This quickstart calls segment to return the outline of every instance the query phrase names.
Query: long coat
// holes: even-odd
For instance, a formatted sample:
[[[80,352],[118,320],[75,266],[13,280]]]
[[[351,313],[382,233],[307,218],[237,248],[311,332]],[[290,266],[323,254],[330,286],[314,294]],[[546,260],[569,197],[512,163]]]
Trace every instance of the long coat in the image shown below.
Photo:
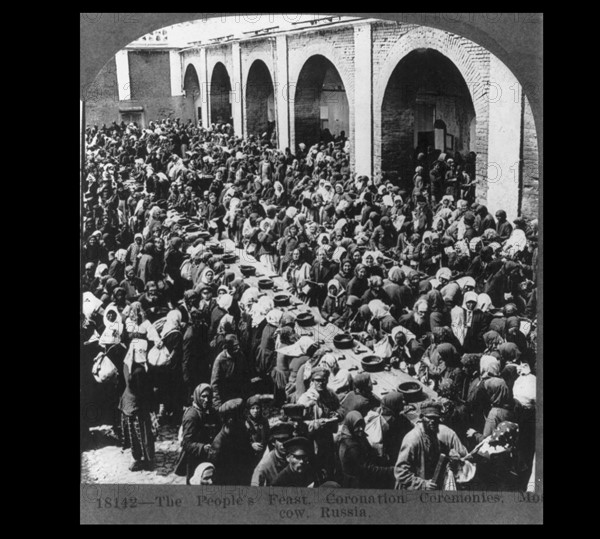
[[[207,411],[203,411],[193,406],[189,406],[183,416],[182,425],[182,435],[181,452],[174,472],[179,476],[186,475],[187,479],[191,478],[196,468],[201,462],[207,458],[207,444],[211,444],[217,433],[220,427],[220,421],[217,413],[212,408]]]
[[[213,479],[214,485],[250,485],[251,477],[253,471],[254,455],[249,436],[242,422],[237,422],[230,425],[225,425],[217,435],[211,445],[208,460],[214,464],[215,468]]]
[[[460,456],[466,456],[467,451],[454,431],[440,423],[437,436],[430,438],[425,432],[421,422],[417,422],[416,426],[410,431],[404,437],[395,467],[396,488],[412,490],[419,490],[424,489],[426,480],[432,480],[441,452],[448,456],[453,448]]]

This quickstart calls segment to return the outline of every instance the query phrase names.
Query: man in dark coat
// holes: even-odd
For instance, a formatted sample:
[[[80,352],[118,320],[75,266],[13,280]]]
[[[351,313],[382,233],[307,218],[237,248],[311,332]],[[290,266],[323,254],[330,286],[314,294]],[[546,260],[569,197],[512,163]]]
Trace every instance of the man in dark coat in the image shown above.
[[[246,362],[246,359],[240,349],[238,339],[233,335],[226,335],[224,343],[224,349],[216,358],[212,369],[211,384],[213,391],[213,398],[215,407],[219,406],[229,400],[233,399],[246,397],[249,389],[248,385],[250,378]]]
[[[263,457],[254,470],[251,482],[251,486],[271,486],[277,476],[288,464],[284,444],[293,437],[294,425],[290,422],[280,422],[272,427],[270,431],[270,440],[273,446],[272,450],[265,453]]]
[[[286,442],[285,447],[288,465],[279,473],[273,482],[273,486],[306,488],[310,485],[318,486],[318,477],[316,472],[312,463],[313,458],[312,445],[310,441],[303,437],[296,437]]]
[[[223,426],[211,445],[208,454],[208,461],[214,464],[215,470],[213,477],[213,485],[249,485],[253,468],[252,464],[254,455],[249,436],[244,425],[242,415],[244,401],[240,398],[235,398],[227,401],[219,407],[219,413]]]
[[[485,348],[485,344],[483,340],[483,335],[488,330],[491,317],[490,313],[485,313],[476,308],[477,302],[477,294],[473,292],[467,292],[465,295],[465,301],[464,316],[466,332],[463,344],[463,353],[482,353]]]

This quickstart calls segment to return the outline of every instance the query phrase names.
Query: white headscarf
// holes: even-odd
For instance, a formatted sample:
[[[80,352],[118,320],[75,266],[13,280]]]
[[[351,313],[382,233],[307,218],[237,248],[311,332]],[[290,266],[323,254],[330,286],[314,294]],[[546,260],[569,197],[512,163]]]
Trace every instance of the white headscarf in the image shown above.
[[[383,318],[389,314],[390,307],[380,300],[376,299],[368,302],[368,307],[372,314],[374,318],[379,319]]]
[[[251,314],[252,316],[252,327],[257,327],[266,317],[267,313],[274,309],[273,299],[268,296],[263,296],[257,299],[259,300],[252,306]]]
[[[290,357],[299,357],[305,355],[310,347],[316,343],[311,337],[303,336],[295,343],[276,350],[278,352]]]
[[[111,345],[121,343],[121,337],[124,328],[121,315],[115,305],[109,305],[104,312],[104,324],[105,328],[99,340],[99,344],[106,345]],[[115,320],[112,322],[107,318],[108,312],[114,312],[116,316]]]
[[[174,330],[178,330],[181,328],[182,314],[179,309],[173,309],[166,314],[166,320],[161,332],[161,338],[163,338],[170,332]]]
[[[283,315],[283,311],[282,311],[278,309],[274,309],[267,313],[266,318],[268,324],[278,327]]]
[[[220,295],[216,298],[217,305],[222,309],[226,311],[230,308],[233,302],[233,297],[228,293]]]
[[[103,274],[104,273],[108,271],[108,267],[107,264],[102,263],[98,265],[95,272],[95,278],[98,278],[102,276]]]
[[[126,260],[127,251],[124,249],[118,249],[115,254],[115,259],[119,262],[124,263]]]
[[[201,480],[204,472],[210,469],[215,469],[215,467],[212,463],[208,462],[204,462],[199,464],[196,469],[193,475],[190,479],[190,485],[202,485]]]
[[[247,308],[249,304],[257,301],[260,293],[259,289],[255,287],[250,287],[244,291],[239,302],[241,306],[242,305]]]
[[[493,308],[492,301],[490,297],[490,296],[484,293],[479,293],[476,308],[481,310],[483,312],[487,312],[492,306]]]

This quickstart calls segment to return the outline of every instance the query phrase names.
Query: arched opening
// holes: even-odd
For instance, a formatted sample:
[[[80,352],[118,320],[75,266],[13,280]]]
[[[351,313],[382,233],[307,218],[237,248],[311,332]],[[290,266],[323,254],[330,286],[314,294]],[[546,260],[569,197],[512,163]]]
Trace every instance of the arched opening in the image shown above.
[[[343,131],[346,138],[349,133],[349,104],[344,85],[337,69],[328,59],[320,55],[315,55],[308,60],[303,67],[298,78],[294,101],[295,121],[295,137],[296,145],[302,142],[309,146],[320,141],[328,142],[334,137],[340,136]]]
[[[222,63],[218,62],[215,66],[212,73],[210,88],[210,119],[211,123],[233,123],[232,115],[231,96],[231,84],[229,75],[226,68]]]
[[[185,120],[191,119],[195,123],[202,120],[201,103],[201,99],[199,79],[195,67],[190,63],[185,71],[184,80],[185,106]]]
[[[268,140],[270,140],[276,125],[275,114],[274,87],[271,75],[265,63],[260,60],[256,60],[252,65],[248,74],[246,90],[246,127],[248,135],[255,135],[259,137],[266,132]]]
[[[474,130],[475,110],[468,87],[458,68],[444,55],[434,49],[417,49],[408,54],[398,62],[386,86],[381,112],[382,131],[381,135],[382,170],[393,175],[398,175],[404,187],[410,188],[416,157],[421,152],[430,155],[432,159],[443,152],[451,154],[458,152],[464,157],[471,151],[475,150]]]

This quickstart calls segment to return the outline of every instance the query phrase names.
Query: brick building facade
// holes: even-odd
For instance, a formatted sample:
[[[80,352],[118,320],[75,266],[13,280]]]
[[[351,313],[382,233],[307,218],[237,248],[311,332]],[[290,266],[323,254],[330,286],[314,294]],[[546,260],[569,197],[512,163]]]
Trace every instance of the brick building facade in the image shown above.
[[[106,65],[96,79],[95,91],[85,103],[88,125],[138,117],[142,122],[168,116],[199,121],[204,125],[231,118],[236,134],[245,135],[275,129],[279,148],[295,148],[301,141],[311,145],[323,127],[335,134],[343,129],[350,140],[352,165],[359,174],[371,175],[385,172],[409,182],[416,145],[430,145],[447,152],[476,153],[477,197],[493,209],[504,207],[510,219],[520,214],[530,218],[537,217],[539,182],[537,136],[529,101],[523,96],[515,76],[487,50],[461,36],[433,28],[403,23],[368,20],[263,35],[182,49],[164,48],[143,51],[129,46]]]

